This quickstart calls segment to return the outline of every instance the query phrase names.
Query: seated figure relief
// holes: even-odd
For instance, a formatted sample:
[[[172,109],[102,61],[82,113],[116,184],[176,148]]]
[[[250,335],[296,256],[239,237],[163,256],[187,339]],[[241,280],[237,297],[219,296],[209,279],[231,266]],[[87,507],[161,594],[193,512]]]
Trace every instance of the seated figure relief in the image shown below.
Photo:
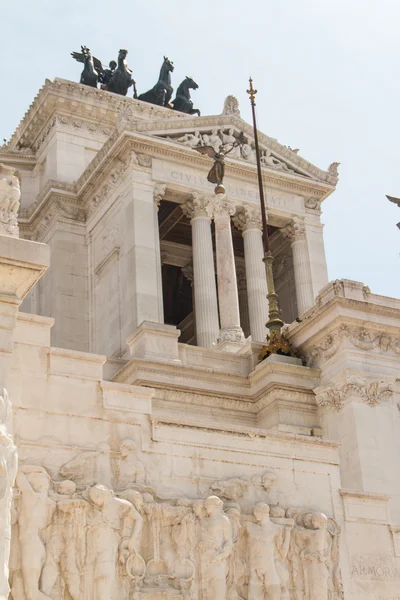
[[[249,478],[239,477],[213,482],[210,486],[212,494],[201,498],[188,498],[180,495],[165,497],[146,484],[146,471],[137,456],[137,448],[133,440],[124,440],[116,453],[101,447],[89,454],[85,452],[60,468],[60,474],[54,482],[43,467],[25,464],[19,467],[13,499],[10,577],[11,599],[17,600],[151,600],[166,597],[177,600],[337,600],[343,598],[339,565],[339,544],[340,528],[334,520],[319,512],[284,507],[284,495],[279,492],[277,474],[270,471]],[[93,458],[105,453],[111,466],[109,475],[114,487],[93,480]]]

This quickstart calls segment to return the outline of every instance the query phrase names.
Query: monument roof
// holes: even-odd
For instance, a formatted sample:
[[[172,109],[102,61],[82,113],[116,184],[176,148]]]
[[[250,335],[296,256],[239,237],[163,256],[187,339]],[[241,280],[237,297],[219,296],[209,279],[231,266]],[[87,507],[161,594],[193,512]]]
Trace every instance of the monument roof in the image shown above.
[[[84,120],[89,126],[96,127],[101,123],[103,133],[110,135],[117,126],[121,130],[123,126],[138,133],[153,137],[167,139],[175,145],[179,144],[179,138],[185,135],[191,135],[195,132],[203,136],[209,135],[213,130],[219,131],[232,129],[233,133],[243,132],[247,138],[249,145],[253,144],[253,128],[241,118],[238,108],[234,106],[231,111],[227,110],[227,100],[235,98],[229,96],[225,102],[224,113],[219,115],[195,117],[182,113],[134,99],[65,80],[57,78],[53,81],[47,80],[36,96],[8,143],[0,149],[0,153],[4,156],[8,154],[32,158],[51,131],[56,115],[62,115],[75,121],[77,125]],[[259,138],[261,148],[268,156],[266,165],[278,170],[296,174],[334,187],[338,180],[336,166],[324,171],[303,158],[298,153],[260,131]],[[253,162],[243,159],[243,152],[241,156],[229,158],[231,163],[237,157],[239,162]]]

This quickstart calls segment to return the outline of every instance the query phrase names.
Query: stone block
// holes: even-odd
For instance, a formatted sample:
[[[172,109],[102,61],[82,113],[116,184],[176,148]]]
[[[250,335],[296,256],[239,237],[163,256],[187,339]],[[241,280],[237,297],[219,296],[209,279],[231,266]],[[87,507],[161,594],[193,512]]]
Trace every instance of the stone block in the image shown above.
[[[173,326],[144,321],[127,341],[131,358],[138,358],[151,361],[180,365],[181,361],[179,357],[178,346],[179,330]]]

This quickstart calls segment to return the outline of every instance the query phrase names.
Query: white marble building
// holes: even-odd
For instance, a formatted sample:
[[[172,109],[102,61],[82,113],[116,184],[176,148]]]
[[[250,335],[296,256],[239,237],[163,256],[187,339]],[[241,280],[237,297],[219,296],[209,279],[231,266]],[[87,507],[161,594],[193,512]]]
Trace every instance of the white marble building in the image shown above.
[[[374,295],[365,284],[346,280],[328,282],[320,206],[336,188],[336,163],[324,172],[268,136],[260,134],[266,199],[277,289],[290,340],[305,361],[274,356],[260,363],[257,359],[266,331],[267,306],[252,128],[241,119],[236,101],[229,96],[222,115],[193,117],[56,78],[45,83],[8,144],[0,149],[0,534],[5,539],[0,551],[0,597],[21,600],[388,600],[400,599],[400,380],[400,300]],[[206,178],[210,162],[193,149],[200,144],[232,143],[241,131],[249,139],[227,158],[226,196],[216,197]]]

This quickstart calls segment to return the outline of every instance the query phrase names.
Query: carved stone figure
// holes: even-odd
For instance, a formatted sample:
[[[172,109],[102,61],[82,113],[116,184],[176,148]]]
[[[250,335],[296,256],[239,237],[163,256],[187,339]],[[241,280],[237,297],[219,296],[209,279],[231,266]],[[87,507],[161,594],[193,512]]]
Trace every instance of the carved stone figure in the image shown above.
[[[266,150],[262,151],[261,156],[261,163],[266,166],[274,169],[293,173],[294,171],[287,166],[283,161],[281,161],[273,156],[270,150]]]
[[[145,483],[146,475],[144,467],[137,457],[137,444],[132,440],[127,439],[122,441],[120,448],[120,458],[118,462],[117,488],[120,490],[124,490],[136,483]]]
[[[173,141],[181,143],[186,146],[193,148],[202,144],[202,137],[199,131],[195,130],[193,134],[189,133],[182,136],[178,138],[169,138]]]
[[[76,484],[68,479],[58,485],[58,493],[52,495],[52,499],[57,498],[57,506],[46,545],[46,560],[42,574],[42,588],[44,593],[50,597],[59,575],[73,600],[80,600],[82,595],[80,574],[85,565],[86,552],[85,531],[88,502],[81,498],[74,498],[76,491]]]
[[[19,180],[16,174],[16,170],[4,164],[0,163],[0,235],[7,235],[15,237],[18,237],[19,233],[18,222],[18,213],[20,196],[21,196]]]
[[[116,573],[117,561],[126,562],[126,551],[136,553],[137,531],[134,526],[138,519],[138,511],[130,502],[115,497],[112,490],[101,484],[90,488],[88,492],[88,498],[91,504],[91,510],[88,516],[88,547],[90,551],[87,558],[88,565],[93,572],[94,598],[98,600],[108,600],[112,599]]]
[[[25,593],[28,600],[49,600],[50,596],[46,595],[40,588],[41,574],[46,561],[46,548],[44,542],[44,534],[46,529],[50,524],[57,504],[48,497],[50,485],[50,479],[47,473],[43,468],[24,464],[19,470],[16,479],[17,486],[21,493],[19,515],[19,536],[21,559],[21,564]]]
[[[336,177],[338,177],[339,173],[338,172],[338,168],[340,165],[340,163],[338,162],[333,162],[328,168],[328,172],[332,175]]]
[[[222,114],[227,115],[234,115],[238,117],[240,117],[239,103],[236,97],[232,95],[228,95],[224,101],[224,105]]]
[[[111,487],[111,480],[110,447],[107,443],[101,443],[97,445],[96,450],[83,452],[79,454],[72,460],[61,467],[60,472],[61,476],[75,481],[78,485],[81,484],[82,486],[89,485],[89,486],[100,483]]]
[[[200,522],[200,539],[198,547],[200,552],[200,566],[201,580],[200,585],[203,600],[225,600],[227,592],[228,559],[232,551],[233,542],[232,539],[232,529],[229,519],[222,513],[223,503],[217,496],[211,496],[206,499],[205,504],[206,517],[202,518]]]
[[[321,513],[301,513],[296,520],[297,526],[293,531],[293,543],[291,547],[292,576],[296,584],[296,591],[302,592],[308,600],[326,600],[332,598],[339,598],[341,589],[340,572],[338,568],[338,537],[340,530],[335,522]]]
[[[210,134],[203,134],[203,145],[210,146],[214,149],[215,152],[218,152],[223,142],[222,141],[222,136],[221,138],[217,129],[213,129]]]
[[[173,62],[164,56],[164,60],[160,72],[158,81],[153,88],[145,93],[139,95],[137,99],[161,106],[168,107],[173,92],[173,88],[171,85],[171,72],[173,72],[174,68]]]
[[[11,513],[12,491],[17,469],[17,451],[10,433],[11,407],[7,392],[4,388],[0,395],[0,541],[0,597],[7,598],[9,593],[9,563],[11,532]]]
[[[185,80],[178,86],[176,97],[172,103],[173,109],[184,113],[191,114],[191,115],[196,114],[200,117],[200,109],[193,109],[193,103],[190,96],[190,89],[198,89],[198,84],[191,78],[186,76]]]
[[[290,536],[290,528],[283,529],[279,526],[271,522],[269,515],[270,511],[269,506],[265,503],[258,503],[254,509],[255,523],[249,523],[246,525],[248,536],[250,579],[249,577],[249,597],[253,600],[281,600],[281,583],[276,566],[277,548],[281,548],[284,545],[288,546],[288,536]]]

